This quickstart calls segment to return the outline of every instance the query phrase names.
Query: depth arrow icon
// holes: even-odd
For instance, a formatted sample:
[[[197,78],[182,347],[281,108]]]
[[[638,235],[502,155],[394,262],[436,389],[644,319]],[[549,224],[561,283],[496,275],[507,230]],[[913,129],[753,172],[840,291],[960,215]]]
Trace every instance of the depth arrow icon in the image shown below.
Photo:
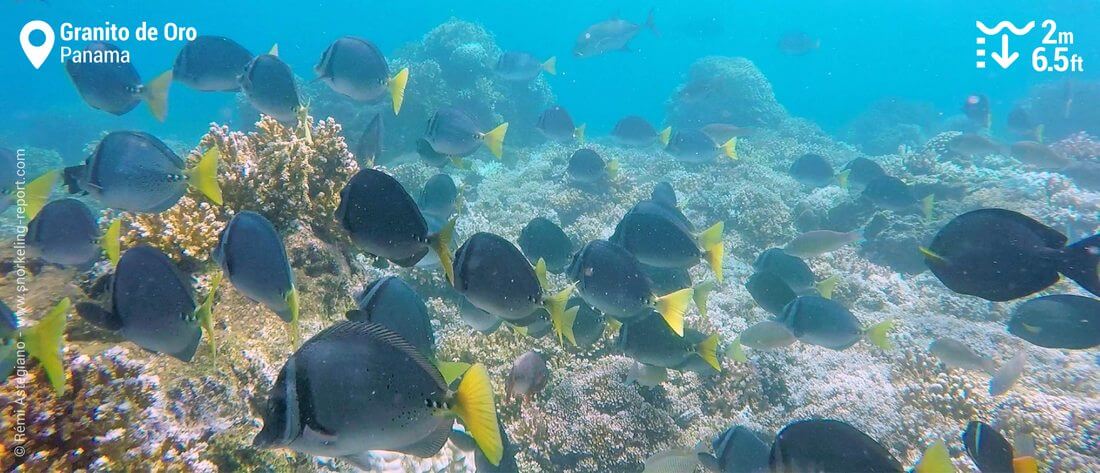
[[[1009,38],[1007,34],[1002,34],[1001,39],[1002,47],[1001,52],[994,51],[991,56],[994,61],[1004,69],[1008,69],[1019,57],[1019,53],[1015,52],[1010,53],[1009,46]]]

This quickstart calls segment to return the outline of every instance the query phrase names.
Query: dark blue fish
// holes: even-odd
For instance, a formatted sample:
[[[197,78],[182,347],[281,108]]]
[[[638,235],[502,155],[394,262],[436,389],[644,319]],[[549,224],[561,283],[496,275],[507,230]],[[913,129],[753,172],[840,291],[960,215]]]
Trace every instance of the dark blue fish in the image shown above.
[[[644,117],[633,115],[622,118],[618,121],[613,129],[611,134],[619,143],[627,146],[642,147],[651,145],[659,141],[663,145],[667,144],[670,137],[671,128],[666,128],[659,133]]]
[[[824,187],[828,185],[833,181],[835,174],[833,167],[825,158],[818,154],[808,153],[801,156],[793,162],[789,169],[789,174],[801,183],[807,186],[814,187]]]
[[[719,221],[703,232],[696,234],[692,226],[678,209],[648,200],[638,203],[621,219],[609,241],[618,244],[635,256],[641,264],[661,268],[690,268],[702,260],[707,262],[720,283],[723,277],[722,262],[724,254],[722,239],[724,223]]]
[[[651,9],[643,25],[616,18],[602,21],[588,27],[577,37],[573,51],[574,55],[578,57],[591,57],[614,51],[628,51],[630,41],[644,28],[651,30],[656,36],[657,32],[653,17],[653,12]]]
[[[1100,345],[1100,300],[1075,295],[1062,294],[1045,296],[1030,300],[1016,307],[1008,323],[1009,332],[1035,345],[1047,348],[1068,349],[1089,349]]]
[[[131,63],[120,61],[96,62],[79,62],[71,59],[65,63],[66,71],[85,102],[94,108],[116,115],[124,115],[145,100],[155,118],[162,122],[166,118],[168,91],[173,75],[169,72],[163,73],[147,84],[143,84],[141,78],[136,69]],[[113,44],[96,41],[86,45],[84,50],[106,55],[119,54],[120,49]]]
[[[604,191],[608,188],[609,180],[617,166],[617,162],[607,163],[596,151],[586,148],[575,150],[569,159],[566,170],[567,181],[575,187],[594,193]]]
[[[201,326],[211,327],[210,298],[200,307],[193,298],[190,282],[162,252],[149,246],[140,245],[123,253],[111,281],[111,299],[109,309],[87,302],[77,304],[77,313],[94,325],[110,330],[117,330],[125,338],[147,350],[170,355],[188,363],[193,357],[201,338]]]
[[[484,144],[497,159],[501,158],[503,151],[503,142],[509,124],[504,123],[487,132],[482,132],[475,122],[465,113],[455,108],[445,108],[437,111],[430,119],[424,138],[435,152],[444,156],[463,157],[474,153]]]
[[[382,325],[400,335],[430,359],[434,358],[434,333],[427,307],[419,294],[399,277],[387,276],[374,281],[366,287],[356,298],[357,309],[346,313],[348,320],[363,322],[371,322]]]
[[[271,222],[261,215],[250,211],[242,211],[235,216],[222,231],[218,242],[213,251],[212,257],[235,288],[249,299],[262,304],[274,312],[284,321],[296,327],[299,313],[298,295],[295,285],[294,274],[290,266],[282,238]]]
[[[355,156],[360,164],[369,166],[376,162],[381,163],[381,159],[383,147],[384,124],[380,113],[377,113],[370,121],[360,136],[355,152]]]
[[[757,304],[771,314],[778,315],[782,314],[785,306],[796,298],[797,294],[793,291],[783,279],[769,272],[760,272],[752,274],[744,285]]]
[[[427,180],[418,197],[418,205],[424,215],[429,215],[441,221],[447,221],[455,211],[458,191],[453,179],[448,174],[436,174]]]
[[[84,203],[75,199],[67,198],[52,201],[45,205],[29,224],[26,239],[28,247],[34,255],[50,263],[66,266],[83,265],[95,261],[102,251],[107,251],[113,262],[117,262],[119,254],[119,227],[117,222],[110,225],[106,234],[101,236],[96,218]]]
[[[584,143],[586,126],[584,124],[576,125],[567,110],[559,106],[553,106],[543,111],[536,124],[536,127],[543,135],[552,140],[562,142],[568,142],[575,139],[582,144]]]
[[[295,79],[290,67],[275,55],[270,53],[257,56],[247,64],[240,80],[241,88],[251,104],[255,109],[285,124],[297,123],[299,111],[301,105]]]
[[[1014,453],[1012,445],[994,428],[980,421],[970,421],[962,435],[963,444],[968,455],[974,462],[981,473],[1011,472],[1015,471],[1013,463]]]
[[[843,350],[853,345],[864,337],[882,349],[889,349],[891,345],[887,336],[894,324],[890,319],[864,329],[858,319],[846,308],[837,302],[818,296],[811,295],[799,297],[787,304],[782,314],[776,319],[785,325],[799,341],[835,350]]]
[[[787,425],[777,435],[771,447],[769,463],[772,472],[799,472],[803,471],[901,473],[904,469],[898,460],[884,447],[866,434],[845,422],[826,419],[799,420]]]
[[[713,440],[712,447],[721,473],[765,473],[769,472],[770,445],[761,440],[755,433],[743,426],[735,425],[726,430]]]
[[[493,69],[498,76],[508,81],[525,82],[533,80],[538,77],[540,73],[546,72],[552,75],[556,75],[556,57],[551,57],[543,61],[528,53],[522,52],[509,51],[503,53]]]
[[[861,195],[877,206],[895,211],[908,209],[918,206],[919,202],[914,195],[910,186],[896,177],[883,175],[867,183]]]
[[[589,305],[581,297],[573,297],[568,301],[569,310],[566,312],[573,312],[569,317],[573,318],[573,332],[577,347],[584,349],[590,348],[602,337],[607,325],[606,319],[596,310]]]
[[[732,138],[722,144],[715,143],[710,136],[700,130],[694,129],[673,131],[665,150],[682,162],[690,164],[700,164],[712,162],[718,157],[723,155],[733,160],[737,160],[736,147],[736,138]]]
[[[718,339],[717,335],[707,336],[691,328],[686,329],[683,337],[673,331],[657,312],[650,310],[643,317],[629,324],[625,324],[619,329],[618,345],[627,356],[643,364],[677,370],[688,369],[706,374],[721,370],[717,357],[717,349]],[[696,359],[703,363],[693,363]]]
[[[842,187],[847,187],[858,192],[862,192],[867,186],[871,182],[886,175],[885,171],[876,161],[862,157],[857,157],[847,163],[838,175],[839,182]]]
[[[246,67],[253,57],[252,53],[229,37],[201,35],[184,45],[176,57],[172,71],[172,79],[194,89],[202,91],[240,91],[240,77],[244,74]]]
[[[95,150],[83,165],[64,169],[64,177],[70,193],[86,192],[105,206],[114,209],[143,213],[158,213],[175,205],[191,185],[196,188],[215,204],[221,205],[222,198],[217,179],[218,148],[214,146],[205,152],[195,168],[186,169],[184,160],[154,136],[141,132],[122,131],[110,133],[100,141]]]
[[[541,217],[535,217],[521,231],[518,241],[519,246],[532,264],[536,264],[540,258],[545,262],[548,271],[560,274],[568,264],[573,252],[573,244],[571,240],[559,226],[548,219]]]
[[[771,248],[761,253],[753,263],[754,270],[759,273],[767,272],[779,277],[796,293],[805,293],[811,291],[814,286],[815,275],[806,263],[799,257],[787,254],[781,248]]]
[[[387,60],[378,47],[371,42],[361,38],[350,36],[344,36],[336,40],[327,48],[319,62],[314,69],[318,78],[324,82],[333,90],[355,100],[376,103],[388,96],[392,101],[394,113],[398,114],[402,105],[409,72],[408,68],[403,69],[391,78]]]

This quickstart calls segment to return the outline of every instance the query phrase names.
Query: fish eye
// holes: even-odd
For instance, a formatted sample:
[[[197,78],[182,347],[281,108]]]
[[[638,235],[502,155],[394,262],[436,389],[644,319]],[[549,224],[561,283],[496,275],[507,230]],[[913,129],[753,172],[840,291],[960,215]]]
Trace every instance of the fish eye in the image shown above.
[[[584,37],[586,38],[584,39],[590,39],[591,37],[591,33],[585,33]]]

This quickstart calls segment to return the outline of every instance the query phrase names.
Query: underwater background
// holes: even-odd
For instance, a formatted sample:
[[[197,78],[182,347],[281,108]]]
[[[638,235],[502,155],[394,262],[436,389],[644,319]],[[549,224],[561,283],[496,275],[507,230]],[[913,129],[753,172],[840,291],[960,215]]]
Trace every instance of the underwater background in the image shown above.
[[[282,237],[300,300],[300,340],[270,311],[223,283],[213,309],[217,357],[203,341],[190,363],[142,349],[123,336],[70,314],[64,331],[65,394],[57,394],[32,361],[25,398],[11,379],[0,387],[0,470],[28,471],[350,471],[350,461],[252,446],[281,368],[300,342],[342,319],[369,283],[394,274],[423,297],[434,332],[436,359],[485,364],[517,471],[658,471],[646,461],[663,452],[706,450],[730,425],[744,425],[768,441],[790,421],[825,417],[849,422],[880,443],[909,469],[929,445],[942,439],[958,471],[978,471],[959,435],[972,419],[989,423],[1011,441],[1018,432],[1032,434],[1041,471],[1100,471],[1100,369],[1097,349],[1038,348],[1005,330],[1023,300],[994,302],[952,291],[930,272],[920,250],[953,218],[978,208],[1004,208],[1025,214],[1075,241],[1100,232],[1100,77],[1100,1],[1029,2],[718,1],[248,2],[68,2],[5,1],[0,18],[0,100],[6,125],[0,128],[0,148],[25,149],[30,176],[85,162],[108,131],[146,131],[193,164],[206,148],[220,149],[223,205],[215,207],[193,190],[159,214],[119,211],[81,196],[103,222],[121,217],[122,250],[146,243],[164,252],[189,279],[200,302],[218,271],[212,256],[220,234],[237,212],[250,209],[268,218]],[[515,244],[530,220],[542,216],[562,227],[577,252],[589,241],[611,238],[618,222],[664,181],[678,193],[678,208],[697,231],[724,222],[723,282],[704,263],[689,269],[689,286],[716,282],[706,306],[689,309],[685,325],[720,339],[721,373],[673,369],[655,386],[633,380],[638,364],[621,349],[612,328],[586,348],[506,327],[482,331],[463,317],[463,300],[437,267],[401,267],[356,248],[336,218],[341,189],[358,172],[374,166],[395,178],[415,200],[432,175],[448,173],[458,189],[454,250],[476,232],[492,232]],[[31,19],[87,25],[172,22],[233,39],[256,55],[278,44],[278,58],[290,66],[310,118],[311,138],[258,112],[244,93],[197,91],[176,83],[169,92],[167,120],[158,122],[143,105],[118,117],[85,104],[55,52],[37,71],[28,63],[16,37]],[[746,329],[772,317],[745,288],[759,254],[817,229],[859,234],[856,242],[804,258],[818,281],[837,276],[831,298],[849,308],[864,326],[894,320],[889,351],[863,341],[841,351],[800,343],[773,350],[749,350],[744,362],[725,349]],[[389,105],[355,103],[315,79],[314,67],[329,44],[345,34],[366,38],[379,47],[393,72],[409,67],[403,108],[395,117]],[[1046,20],[1077,36],[1071,51],[1085,58],[1084,72],[1034,72],[1030,66],[1034,32],[1013,68],[975,69],[975,22]],[[876,207],[836,181],[809,186],[790,170],[806,154],[820,155],[838,171],[857,158],[868,158],[933,201],[930,211]],[[31,260],[21,326],[34,326],[60,299],[103,301],[112,266],[106,261],[75,268]],[[612,135],[618,121],[629,114],[675,132],[717,123],[737,126],[735,161],[717,152],[704,164],[683,161],[658,145],[628,146]],[[482,147],[461,162],[428,162],[416,147],[435,111],[445,107],[461,108],[483,132],[509,122],[501,160]],[[994,396],[988,389],[991,373],[948,367],[928,351],[931,341],[954,338],[1001,366],[1026,351],[1027,367],[1009,391]],[[428,458],[376,450],[357,465],[376,471],[480,471],[472,449],[453,441]],[[641,27],[627,50],[580,58],[572,54],[578,35],[593,24],[615,17],[642,25],[651,10],[657,32]],[[1041,129],[1043,147],[1076,164],[1055,169],[1013,158],[1006,145],[1031,137],[1006,120],[1019,108]],[[556,55],[556,72],[515,84],[497,77],[497,61],[504,51],[525,51],[542,60]],[[143,80],[170,69],[184,42],[123,43]],[[514,362],[531,349],[548,365],[544,385],[528,396],[505,395]],[[595,189],[577,184],[569,161],[580,148],[595,150],[610,167]],[[584,140],[549,140],[539,118],[555,104],[586,128]],[[10,302],[18,291],[11,244],[0,250],[0,299]],[[363,131],[378,113],[385,117],[380,153],[369,160],[360,155]],[[973,96],[989,101],[989,127],[969,116],[963,105]],[[1035,295],[1090,294],[1067,277]],[[959,148],[957,138],[975,134],[999,144],[992,150]],[[0,216],[3,242],[14,240],[17,226],[13,208]],[[550,286],[563,289],[572,281],[568,274],[551,274]],[[665,471],[709,471],[693,462]],[[17,420],[16,398],[26,400],[25,420]],[[26,422],[27,440],[8,436]]]

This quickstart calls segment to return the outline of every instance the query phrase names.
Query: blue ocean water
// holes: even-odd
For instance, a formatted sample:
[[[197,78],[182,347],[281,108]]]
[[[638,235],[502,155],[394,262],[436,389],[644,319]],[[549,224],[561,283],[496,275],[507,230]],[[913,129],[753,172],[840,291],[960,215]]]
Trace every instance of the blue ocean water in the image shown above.
[[[347,34],[369,37],[388,55],[451,17],[477,22],[493,33],[502,49],[530,51],[537,56],[558,55],[560,75],[552,82],[558,101],[597,133],[607,132],[622,115],[634,113],[660,123],[668,99],[692,62],[705,55],[745,56],[753,61],[771,81],[778,99],[795,115],[805,117],[832,131],[839,130],[868,105],[887,96],[930,102],[946,115],[957,113],[962,98],[973,92],[992,96],[995,116],[1007,114],[1013,100],[1034,85],[1063,78],[1032,71],[1026,51],[1012,70],[974,68],[975,22],[1056,20],[1061,30],[1073,31],[1079,39],[1073,50],[1087,58],[1100,58],[1100,4],[1088,0],[958,2],[949,0],[913,2],[839,1],[732,2],[719,0],[637,2],[629,1],[501,1],[461,2],[439,1],[391,2],[319,1],[304,7],[295,2],[223,2],[203,0],[181,4],[170,2],[8,2],[0,26],[8,39],[0,44],[0,56],[7,71],[0,79],[0,101],[9,117],[60,115],[76,121],[92,118],[108,128],[139,128],[184,139],[196,139],[209,121],[224,121],[234,98],[227,94],[204,94],[177,87],[173,90],[171,120],[161,125],[142,112],[114,118],[82,106],[56,54],[37,72],[25,60],[15,36],[28,19],[40,19],[56,25],[66,21],[93,26],[108,22],[135,28],[144,20],[152,26],[169,22],[196,27],[200,34],[228,35],[256,53],[279,42],[282,56],[298,76],[309,79],[322,50],[335,38]],[[632,51],[585,59],[569,56],[577,35],[592,23],[615,16],[640,23],[652,7],[660,37],[644,31],[631,43]],[[181,45],[162,41],[147,43],[129,42],[134,64],[146,79],[168,68]],[[820,50],[804,56],[784,55],[776,46],[782,35],[799,30],[821,40]],[[48,126],[48,121],[14,121],[6,132],[13,133],[23,125]],[[1085,74],[1073,74],[1073,79],[1096,78],[1099,70],[1086,63]]]

